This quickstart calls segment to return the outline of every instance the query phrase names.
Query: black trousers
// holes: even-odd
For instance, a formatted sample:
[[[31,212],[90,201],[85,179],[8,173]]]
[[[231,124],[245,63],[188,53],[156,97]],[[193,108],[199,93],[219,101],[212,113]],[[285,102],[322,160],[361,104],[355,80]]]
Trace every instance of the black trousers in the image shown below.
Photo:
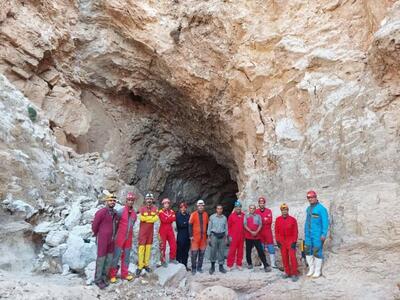
[[[177,243],[177,254],[176,258],[178,262],[183,264],[187,267],[188,258],[190,247],[190,239],[185,237],[182,237],[184,238],[178,236]]]
[[[268,265],[263,248],[263,247],[260,240],[245,239],[246,251],[246,260],[248,265],[252,265],[252,261],[251,254],[253,247],[255,247],[257,251],[258,255],[264,266],[265,267],[269,266]]]

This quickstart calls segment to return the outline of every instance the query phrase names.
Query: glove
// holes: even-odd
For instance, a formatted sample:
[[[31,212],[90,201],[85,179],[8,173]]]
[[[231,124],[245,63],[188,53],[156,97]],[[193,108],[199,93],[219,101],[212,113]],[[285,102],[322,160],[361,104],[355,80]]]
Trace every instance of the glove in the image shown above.
[[[292,250],[293,249],[296,249],[296,242],[293,242],[291,245]]]
[[[277,245],[280,250],[281,247],[281,243],[279,242],[277,242]]]

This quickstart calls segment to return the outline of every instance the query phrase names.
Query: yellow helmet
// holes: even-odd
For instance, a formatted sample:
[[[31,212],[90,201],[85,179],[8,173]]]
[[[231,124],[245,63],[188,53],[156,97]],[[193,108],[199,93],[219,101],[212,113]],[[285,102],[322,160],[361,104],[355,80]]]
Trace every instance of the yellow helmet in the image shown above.
[[[283,210],[289,210],[289,208],[287,204],[286,203],[282,203],[284,204],[281,204],[280,208],[281,212]]]

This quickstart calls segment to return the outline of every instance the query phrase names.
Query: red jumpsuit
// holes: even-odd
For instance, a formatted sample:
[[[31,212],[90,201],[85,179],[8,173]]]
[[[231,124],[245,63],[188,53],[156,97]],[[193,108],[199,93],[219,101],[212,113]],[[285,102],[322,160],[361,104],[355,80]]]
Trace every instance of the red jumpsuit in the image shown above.
[[[280,245],[283,266],[286,274],[290,276],[294,275],[298,275],[297,267],[297,263],[295,243],[297,242],[298,236],[298,227],[296,219],[290,216],[285,217],[281,216],[276,219],[275,224],[275,234],[276,240]]]
[[[159,212],[160,225],[159,230],[160,245],[161,257],[161,263],[165,262],[165,256],[167,241],[170,247],[170,251],[169,255],[171,261],[176,259],[176,241],[175,234],[173,228],[172,223],[176,221],[176,217],[175,212],[171,209],[161,209]]]
[[[234,212],[228,217],[228,235],[231,239],[229,247],[228,255],[227,260],[227,265],[230,269],[232,267],[235,261],[236,256],[236,266],[242,266],[243,255],[244,251],[244,239],[245,231],[243,223],[244,223],[244,213],[236,214],[238,213]]]
[[[261,241],[263,245],[271,245],[274,243],[273,240],[272,230],[271,227],[273,219],[272,212],[270,209],[266,208],[265,207],[263,211],[259,208],[254,212],[259,215],[261,215],[260,216],[262,220],[262,228],[259,234]]]
[[[121,278],[125,279],[128,275],[128,269],[129,265],[130,253],[132,247],[133,231],[134,224],[137,219],[137,216],[133,208],[131,209],[126,206],[120,211],[116,213],[120,216],[116,238],[114,254],[112,266],[110,270],[110,277],[116,277],[118,270],[118,263],[120,257],[121,259]]]

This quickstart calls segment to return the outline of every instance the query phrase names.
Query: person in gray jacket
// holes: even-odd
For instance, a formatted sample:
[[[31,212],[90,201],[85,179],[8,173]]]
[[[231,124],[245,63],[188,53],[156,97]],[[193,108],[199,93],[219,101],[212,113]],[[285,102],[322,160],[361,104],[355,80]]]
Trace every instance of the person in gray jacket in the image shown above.
[[[225,247],[227,243],[227,219],[225,215],[223,215],[223,209],[222,205],[216,205],[216,213],[210,216],[207,232],[208,239],[208,243],[210,248],[210,255],[211,267],[208,273],[213,274],[215,271],[215,264],[217,260],[219,265],[219,270],[222,274],[227,272],[224,268],[225,252]]]

